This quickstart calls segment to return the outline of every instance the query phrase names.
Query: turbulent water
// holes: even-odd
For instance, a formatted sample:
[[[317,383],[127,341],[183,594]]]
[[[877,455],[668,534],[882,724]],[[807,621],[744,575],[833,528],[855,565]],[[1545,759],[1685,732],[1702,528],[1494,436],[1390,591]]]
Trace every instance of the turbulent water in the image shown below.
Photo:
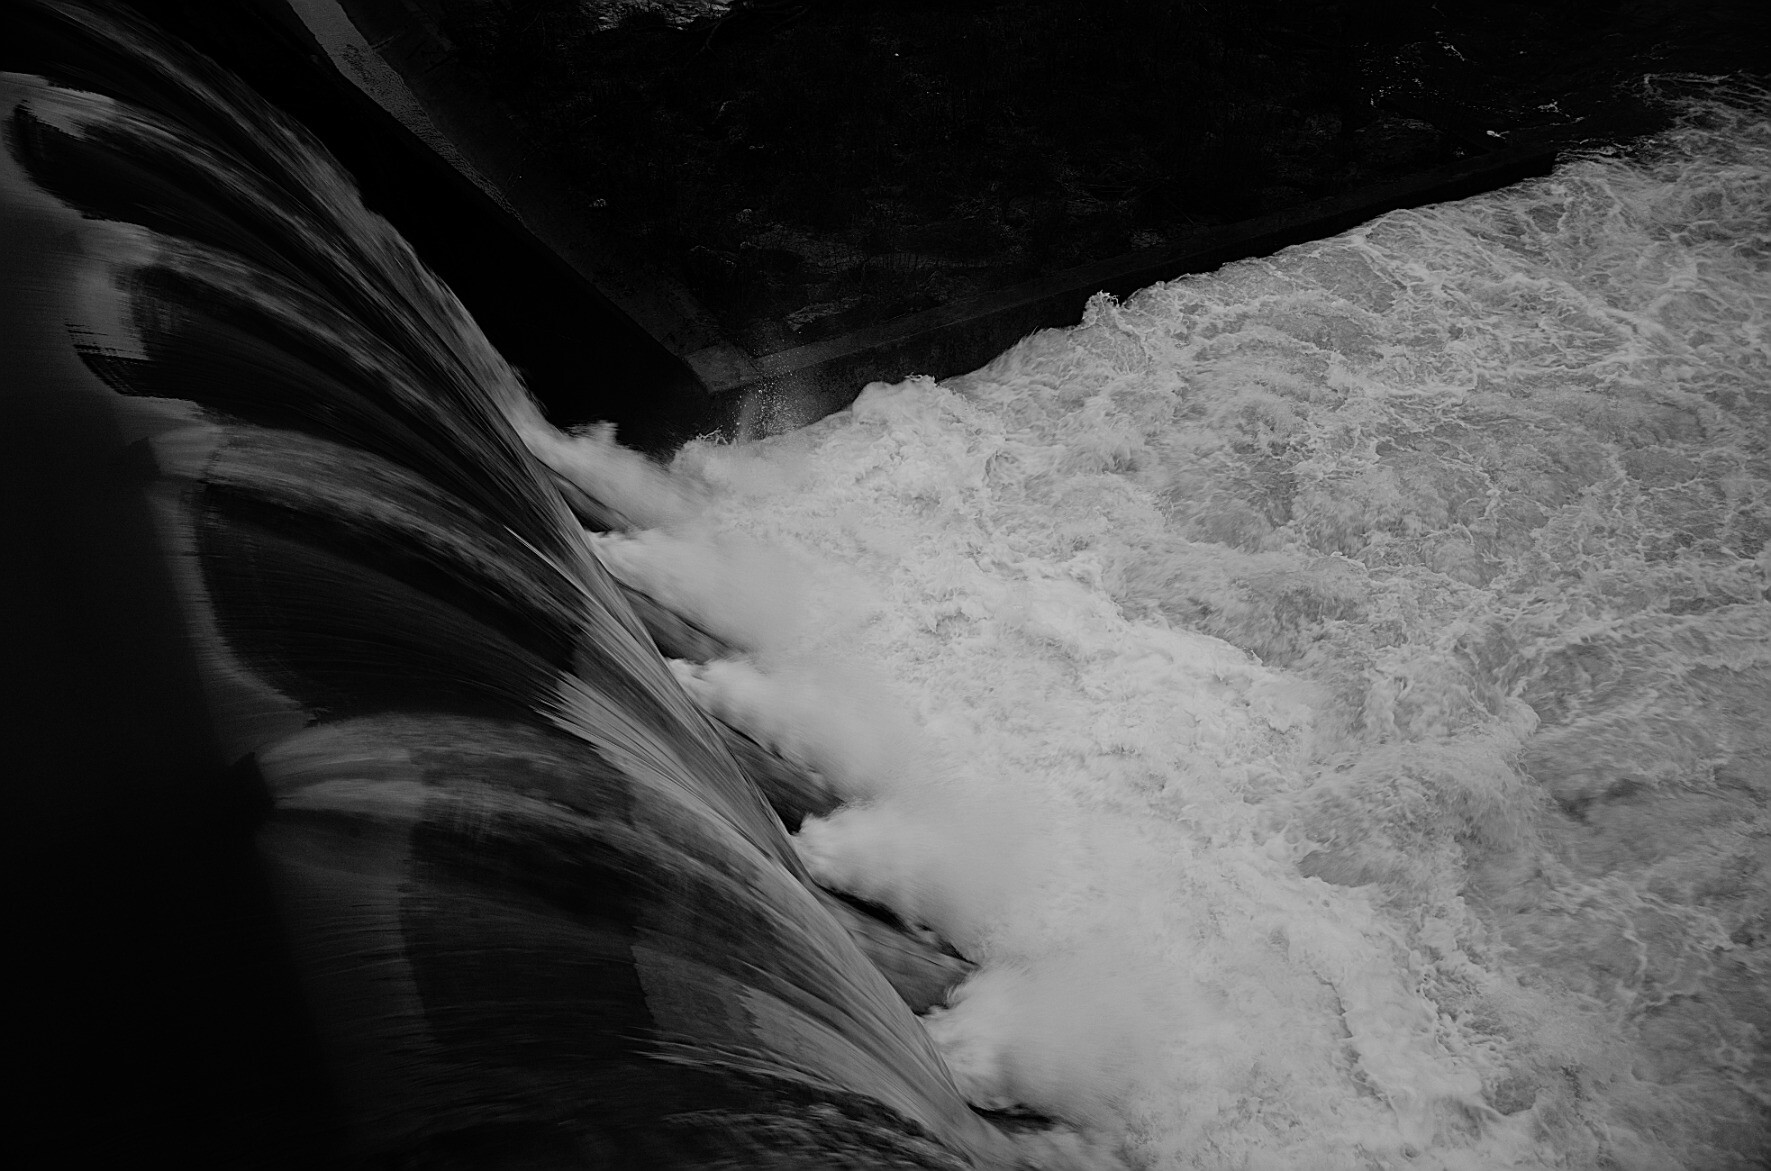
[[[1650,144],[1571,160],[1546,179],[1453,204],[1395,213],[1341,236],[1092,305],[1080,326],[1031,336],[971,376],[870,386],[851,410],[765,442],[685,447],[651,529],[598,540],[605,563],[750,653],[677,672],[703,704],[825,775],[852,803],[795,835],[813,874],[936,930],[982,966],[926,1024],[974,1104],[1035,1110],[1086,1127],[1100,1157],[1143,1167],[1719,1167],[1760,1165],[1771,1145],[1771,854],[1771,451],[1771,103],[1760,92],[1685,93],[1683,124]]]
[[[460,306],[315,145],[236,84],[132,22],[49,1],[31,6],[79,86],[7,73],[0,172],[13,418],[47,480],[50,530],[140,494],[109,528],[142,545],[138,562],[99,545],[63,573],[20,559],[68,625],[164,621],[182,688],[159,706],[207,732],[229,785],[256,784],[253,829],[339,1109],[322,1145],[368,1160],[570,1165],[1250,1168],[1757,1167],[1771,1148],[1768,800],[1771,771],[1771,95],[1686,91],[1683,124],[1654,142],[1569,162],[1548,179],[1457,204],[1395,214],[1336,238],[1091,306],[1079,327],[1035,335],[968,377],[869,387],[850,410],[774,439],[688,445],[666,471],[590,432],[554,431]],[[245,1125],[236,1161],[260,1161],[279,1134]],[[897,913],[870,918],[818,884]]]

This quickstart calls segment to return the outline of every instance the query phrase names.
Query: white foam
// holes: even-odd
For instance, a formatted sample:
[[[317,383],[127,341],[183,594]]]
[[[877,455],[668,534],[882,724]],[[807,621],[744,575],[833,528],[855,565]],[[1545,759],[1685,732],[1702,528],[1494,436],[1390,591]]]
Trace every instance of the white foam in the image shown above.
[[[675,467],[711,487],[696,554],[735,541],[805,584],[744,594],[730,568],[631,539],[612,555],[706,621],[750,633],[750,658],[682,672],[704,703],[839,781],[854,803],[803,828],[797,842],[813,874],[938,929],[982,966],[929,1025],[965,1090],[982,1106],[1029,1105],[1082,1126],[1140,1167],[1731,1165],[1760,1148],[1771,1066],[1753,1023],[1771,983],[1753,925],[1771,878],[1752,863],[1771,790],[1764,546],[1771,529],[1767,426],[1771,105],[1696,106],[1687,127],[1633,160],[1597,156],[1505,193],[1391,216],[1341,237],[1148,290],[1122,305],[1098,298],[1077,329],[1036,334],[967,378],[869,386],[852,409],[787,437],[742,447],[691,444]],[[792,620],[770,621],[768,597],[784,598]]]
[[[590,424],[565,433],[546,422],[531,398],[513,394],[506,401],[507,414],[528,449],[545,465],[638,528],[651,528],[685,523],[700,513],[703,489],[692,477],[674,473],[618,443],[613,423]]]

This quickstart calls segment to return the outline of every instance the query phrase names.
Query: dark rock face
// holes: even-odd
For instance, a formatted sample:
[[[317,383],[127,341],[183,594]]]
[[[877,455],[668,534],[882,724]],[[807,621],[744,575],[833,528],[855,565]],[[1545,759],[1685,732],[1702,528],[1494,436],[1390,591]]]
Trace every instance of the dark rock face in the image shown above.
[[[1431,163],[1440,153],[1445,139],[1442,132],[1429,123],[1412,118],[1387,116],[1378,119],[1361,128],[1354,136],[1359,155],[1366,164],[1382,173],[1399,173]]]
[[[499,6],[416,0],[445,30],[461,82],[506,105],[534,149],[579,189],[611,244],[679,277],[718,317],[728,337],[760,357],[1156,244],[1182,245],[1198,230],[1353,192],[1384,179],[1534,141],[1574,144],[1631,102],[1625,89],[1647,73],[1764,71],[1771,18],[1752,0],[1578,0],[1460,5],[1363,0],[1302,4],[1273,0],[1212,4],[1172,0],[982,0],[934,5],[893,0],[740,4],[682,28],[688,6],[669,5],[674,23],[640,5],[565,2]]]
[[[229,1061],[193,1073],[168,1062],[126,1131],[90,1102],[91,1133],[60,1136],[66,1149],[178,1145],[195,1165],[357,1162],[407,1166],[967,1166],[1004,1161],[1002,1137],[968,1109],[911,1012],[810,886],[777,817],[716,730],[677,686],[629,601],[593,557],[569,506],[505,420],[526,392],[465,312],[310,138],[225,75],[107,9],[31,4],[63,54],[120,99],[11,74],[4,79],[9,368],[21,379],[19,422],[63,454],[35,459],[40,495],[98,502],[49,509],[50,518],[96,517],[126,533],[66,565],[37,560],[33,579],[68,581],[58,615],[161,629],[153,696],[170,733],[125,722],[126,689],[86,718],[120,722],[85,774],[97,793],[181,811],[128,825],[89,809],[94,854],[146,833],[131,857],[202,852],[175,890],[159,870],[109,878],[146,889],[82,893],[63,912],[203,895],[212,880],[250,885],[236,906],[181,925],[174,905],[150,959],[170,972],[198,943],[230,959],[208,979],[284,1006],[284,1024],[229,1040]],[[156,1023],[157,998],[129,998],[91,1052],[100,1065],[130,1038],[225,1037],[242,996],[174,997],[182,1022]],[[259,1062],[288,1064],[293,1088],[252,1072]],[[116,668],[102,647],[79,661],[95,674]],[[248,1098],[250,1124],[213,1119]],[[116,573],[130,575],[128,603],[111,600]],[[256,951],[213,941],[251,933]]]

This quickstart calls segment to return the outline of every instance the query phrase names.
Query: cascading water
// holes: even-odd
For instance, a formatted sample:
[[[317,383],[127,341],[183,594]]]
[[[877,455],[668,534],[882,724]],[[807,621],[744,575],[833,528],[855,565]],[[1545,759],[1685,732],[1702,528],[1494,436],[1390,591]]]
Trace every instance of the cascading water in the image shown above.
[[[1340,237],[1092,306],[1080,327],[1035,335],[967,378],[870,387],[852,409],[798,432],[747,445],[689,444],[666,473],[592,434],[553,432],[469,319],[315,147],[246,95],[129,24],[48,3],[115,98],[8,76],[3,187],[19,299],[7,343],[23,418],[64,415],[95,451],[133,450],[221,755],[249,754],[271,802],[259,835],[343,1107],[341,1147],[364,1159],[604,1166],[1751,1167],[1768,1148],[1766,795],[1771,791],[1771,455],[1771,103],[1760,93],[1689,94],[1682,128],[1629,153],[1595,154],[1509,192],[1387,217]],[[964,1106],[1040,1111],[1084,1135],[1007,1138]],[[896,912],[899,933],[814,893],[819,882]],[[615,531],[586,538],[565,505]]]
[[[103,864],[118,842],[155,831],[110,824],[106,801],[151,779],[180,800],[212,771],[203,841],[176,819],[132,858],[256,843],[273,910],[199,925],[191,945],[220,930],[277,931],[297,975],[327,1084],[302,1109],[325,1129],[313,1158],[381,1166],[897,1166],[1010,1166],[1018,1145],[969,1109],[904,997],[860,949],[893,946],[913,967],[924,950],[889,927],[846,929],[838,900],[820,896],[758,786],[731,755],[740,738],[715,726],[677,685],[628,599],[600,565],[557,483],[518,436],[561,443],[471,319],[317,145],[237,83],[123,14],[45,0],[27,27],[61,79],[0,73],[5,149],[0,158],[11,419],[30,474],[9,480],[8,518],[24,535],[23,588],[63,630],[168,627],[141,697],[107,679],[82,715],[130,726],[82,778],[77,862]],[[193,1166],[286,1162],[285,1104],[258,1100],[264,1128],[206,1121],[207,1102],[175,1103],[194,1132],[167,1137]],[[224,1069],[188,1075],[170,1051],[152,1086],[120,1092],[204,1098]],[[114,544],[17,518],[27,497],[69,524],[102,510]],[[192,728],[188,747],[133,727],[128,708],[155,704]],[[113,1154],[142,1140],[101,1126],[55,1137],[61,1160],[90,1140]],[[101,1028],[98,1068],[145,1031],[183,1048],[180,1029]],[[131,656],[76,634],[84,671],[113,671]],[[87,1089],[77,1105],[100,1120],[129,1114]],[[104,888],[68,910],[77,920],[120,896]],[[160,872],[122,866],[114,883],[151,883]],[[193,975],[223,985],[256,973],[222,968]],[[155,979],[124,956],[119,981]]]
[[[1679,129],[1627,151],[1599,150],[1534,183],[1448,205],[1392,214],[1345,235],[1092,306],[1079,327],[1033,335],[973,375],[868,388],[853,408],[798,432],[746,445],[690,444],[674,468],[709,494],[700,518],[598,544],[612,570],[751,650],[747,658],[680,671],[709,709],[824,773],[851,804],[803,826],[796,839],[815,876],[936,929],[982,966],[927,1023],[973,1103],[1028,1106],[1100,1131],[1133,1165],[1153,1167],[1757,1167],[1770,1149],[1771,825],[1771,100],[1693,84]]]

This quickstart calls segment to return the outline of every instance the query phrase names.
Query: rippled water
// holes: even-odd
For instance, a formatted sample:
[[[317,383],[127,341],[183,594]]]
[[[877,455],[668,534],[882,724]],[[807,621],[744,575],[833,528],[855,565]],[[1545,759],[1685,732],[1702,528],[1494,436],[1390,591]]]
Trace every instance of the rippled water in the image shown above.
[[[972,1101],[1031,1108],[1089,1127],[1101,1149],[1147,1167],[1746,1166],[1771,1150],[1767,804],[1771,780],[1771,103],[1763,93],[1711,92],[1685,101],[1684,125],[1645,147],[1568,162],[1549,178],[1458,203],[1392,214],[1336,238],[1092,305],[1079,327],[1035,334],[971,376],[870,386],[852,409],[793,434],[742,446],[692,445],[677,457],[678,482],[707,485],[704,511],[600,544],[609,564],[752,651],[746,659],[680,672],[705,703],[831,777],[853,803],[796,836],[815,874],[937,929],[983,967],[928,1023]]]

